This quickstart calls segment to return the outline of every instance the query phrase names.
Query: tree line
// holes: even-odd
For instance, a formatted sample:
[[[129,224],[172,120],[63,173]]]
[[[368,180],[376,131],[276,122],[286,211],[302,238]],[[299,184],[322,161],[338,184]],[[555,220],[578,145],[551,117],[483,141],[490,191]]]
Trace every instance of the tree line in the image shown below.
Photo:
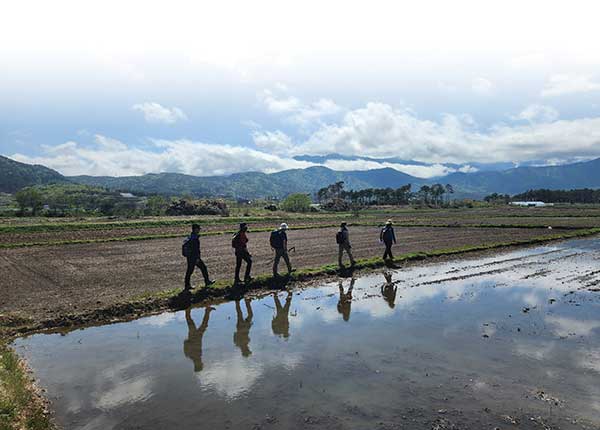
[[[444,184],[422,185],[417,192],[413,192],[411,183],[397,188],[370,188],[359,190],[344,190],[344,182],[340,181],[322,188],[317,191],[316,195],[319,202],[327,206],[348,204],[364,206],[373,205],[404,205],[415,202],[429,205],[440,206],[449,199],[449,196],[455,192],[451,184]]]
[[[600,189],[595,189],[583,188],[585,189],[561,190],[539,189],[529,191],[512,196],[512,200],[517,201],[541,201],[549,203],[600,203]]]

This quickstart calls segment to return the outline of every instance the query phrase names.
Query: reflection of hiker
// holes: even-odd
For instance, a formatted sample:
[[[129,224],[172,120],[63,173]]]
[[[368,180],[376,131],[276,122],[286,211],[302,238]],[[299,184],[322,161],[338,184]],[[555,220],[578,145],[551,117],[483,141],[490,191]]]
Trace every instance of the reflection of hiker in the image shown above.
[[[346,222],[342,222],[340,226],[340,230],[336,234],[336,241],[339,247],[338,260],[339,267],[342,268],[344,267],[342,260],[343,256],[343,252],[346,251],[350,260],[351,266],[355,266],[355,261],[352,254],[351,250],[351,246],[349,238],[349,234]]]
[[[242,310],[240,306],[240,300],[236,300],[235,302],[237,318],[236,330],[233,337],[234,343],[241,351],[243,356],[247,357],[251,355],[249,347],[250,340],[249,335],[250,329],[252,325],[253,314],[250,299],[246,298],[244,299],[247,312],[247,317],[244,319]]]
[[[292,296],[292,292],[288,292],[285,303],[285,306],[282,306],[279,297],[277,293],[273,293],[274,300],[276,309],[276,315],[272,321],[272,329],[274,334],[287,338],[289,337],[289,312],[291,304]]]
[[[352,278],[348,289],[346,293],[344,293],[343,281],[341,279],[339,282],[339,295],[340,293],[339,300],[337,306],[338,311],[343,317],[344,321],[348,321],[350,317],[352,296],[353,287],[355,282],[355,278]]]
[[[239,277],[242,261],[246,261],[246,266],[244,282],[249,283],[252,279],[250,275],[252,264],[252,259],[250,254],[247,249],[248,240],[247,235],[248,227],[246,223],[241,223],[238,232],[233,237],[232,242],[232,246],[235,250],[236,262],[234,284],[239,284],[242,282]]]
[[[190,282],[191,276],[196,267],[200,268],[204,278],[205,284],[207,286],[214,284],[214,280],[210,280],[207,268],[201,257],[199,236],[200,230],[200,226],[197,224],[192,224],[192,232],[188,238],[186,238],[182,246],[182,253],[187,259],[187,269],[185,277],[185,284],[184,289],[188,290],[192,288]]]
[[[384,299],[388,304],[390,308],[395,308],[395,302],[397,291],[397,286],[394,285],[392,281],[392,274],[388,272],[384,272],[384,276],[387,282],[381,287],[381,293]]]
[[[276,277],[278,276],[278,265],[281,258],[283,258],[287,266],[289,276],[294,270],[291,265],[288,254],[287,243],[288,245],[286,230],[288,229],[288,225],[286,223],[282,223],[278,230],[271,231],[270,240],[270,244],[275,253],[275,256],[273,264],[273,276]]]
[[[197,328],[191,316],[191,312],[190,308],[186,309],[185,316],[188,328],[188,338],[184,341],[183,348],[185,356],[193,361],[194,365],[194,371],[199,372],[203,370],[202,355],[202,344],[203,336],[208,326],[210,312],[216,308],[211,307],[207,307],[204,312],[204,316],[201,325]]]
[[[393,260],[392,249],[392,244],[396,244],[396,239],[393,227],[392,226],[392,221],[389,219],[386,223],[385,227],[381,230],[380,235],[380,242],[384,243],[386,248],[382,258],[386,261],[386,257]]]

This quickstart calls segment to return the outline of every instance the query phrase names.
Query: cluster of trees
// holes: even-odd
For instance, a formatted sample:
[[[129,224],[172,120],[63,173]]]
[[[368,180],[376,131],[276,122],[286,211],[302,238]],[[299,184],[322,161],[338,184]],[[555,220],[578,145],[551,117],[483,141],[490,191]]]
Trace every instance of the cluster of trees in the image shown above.
[[[173,216],[190,215],[212,215],[229,216],[229,210],[227,204],[222,200],[199,200],[179,199],[171,202],[164,212],[167,215]]]
[[[600,203],[600,190],[596,189],[587,189],[561,190],[556,190],[542,189],[532,190],[513,196],[512,200],[521,201],[541,201],[549,203]]]
[[[288,196],[281,202],[281,209],[285,211],[292,212],[306,212],[310,211],[311,207],[311,198],[306,194],[300,193],[296,193]]]
[[[326,207],[342,207],[346,205],[359,205],[363,206],[370,205],[404,205],[414,202],[430,205],[440,206],[446,201],[445,197],[455,192],[450,184],[444,185],[440,184],[428,185],[424,185],[416,192],[411,191],[411,183],[398,188],[370,188],[356,191],[352,190],[348,191],[344,190],[344,182],[340,181],[318,190],[317,195],[318,200]]]
[[[507,204],[511,201],[511,197],[507,194],[502,194],[494,193],[484,197],[484,201],[485,201],[491,204]]]

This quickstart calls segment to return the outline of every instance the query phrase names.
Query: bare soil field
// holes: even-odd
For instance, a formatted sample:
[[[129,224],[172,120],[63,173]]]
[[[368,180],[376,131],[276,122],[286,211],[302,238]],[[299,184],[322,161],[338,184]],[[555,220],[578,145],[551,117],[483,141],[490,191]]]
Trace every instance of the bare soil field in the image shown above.
[[[33,247],[0,250],[0,314],[7,314],[40,320],[53,318],[65,314],[82,313],[127,301],[145,294],[178,288],[182,285],[186,262],[180,255],[180,238],[139,241]],[[397,255],[410,252],[427,251],[532,238],[548,233],[545,229],[471,228],[400,228],[396,229],[398,244],[394,250]],[[299,269],[320,266],[337,260],[336,227],[289,231],[289,245],[297,249],[291,256],[292,264]],[[213,278],[233,280],[234,258],[228,235],[205,236],[202,240],[203,257]],[[371,258],[384,253],[379,241],[377,227],[353,227],[350,232],[355,258]],[[249,234],[249,249],[255,259],[253,274],[267,274],[271,272],[272,252],[268,244],[268,232]],[[195,285],[202,286],[201,275],[195,272],[193,281]]]

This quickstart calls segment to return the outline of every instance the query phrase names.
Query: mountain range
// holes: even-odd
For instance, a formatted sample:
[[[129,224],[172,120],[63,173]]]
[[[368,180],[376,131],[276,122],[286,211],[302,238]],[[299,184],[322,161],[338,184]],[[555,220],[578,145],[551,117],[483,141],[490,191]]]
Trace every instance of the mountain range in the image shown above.
[[[497,170],[485,170],[469,173],[456,172],[442,177],[424,179],[415,177],[391,168],[356,171],[337,171],[320,166],[289,170],[270,174],[251,172],[222,176],[200,177],[176,173],[163,173],[121,177],[98,176],[78,176],[66,177],[55,171],[44,166],[23,164],[0,155],[0,191],[12,193],[25,186],[52,183],[77,183],[136,193],[174,195],[217,196],[240,198],[281,197],[294,192],[311,193],[329,184],[344,180],[346,189],[383,188],[390,187],[395,188],[412,183],[414,191],[421,186],[435,183],[452,184],[456,192],[456,197],[480,198],[490,193],[515,194],[532,189],[546,188],[553,189],[600,188],[600,159],[564,165],[539,167],[529,166]]]

